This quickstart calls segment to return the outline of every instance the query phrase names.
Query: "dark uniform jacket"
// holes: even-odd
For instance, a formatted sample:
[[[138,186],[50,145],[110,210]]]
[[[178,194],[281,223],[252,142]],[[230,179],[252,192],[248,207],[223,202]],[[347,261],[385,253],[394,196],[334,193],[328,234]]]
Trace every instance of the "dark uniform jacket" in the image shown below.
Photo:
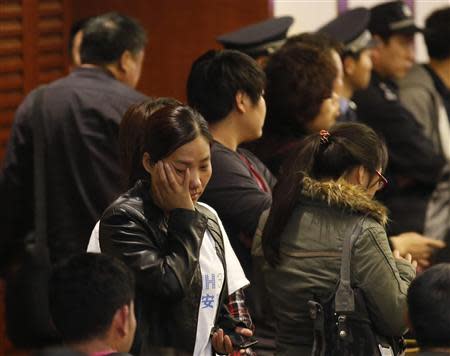
[[[416,274],[413,266],[405,260],[395,260],[390,249],[384,226],[387,220],[385,207],[368,196],[363,188],[341,181],[320,182],[305,176],[303,180],[302,195],[296,205],[282,234],[280,242],[280,264],[275,267],[265,264],[264,274],[277,326],[277,355],[284,356],[311,355],[313,340],[313,323],[309,314],[308,301],[316,297],[325,298],[335,292],[336,284],[339,279],[343,242],[356,220],[365,215],[361,233],[354,243],[351,256],[351,285],[363,291],[370,319],[375,329],[381,334],[387,336],[400,336],[406,331],[407,325],[404,317],[407,305],[407,289]]]
[[[42,108],[45,126],[47,166],[46,175],[48,229],[48,238],[52,260],[56,260],[71,254],[85,251],[91,231],[103,211],[121,192],[121,171],[118,158],[118,126],[124,113],[130,105],[144,100],[146,97],[113,77],[109,72],[99,68],[77,68],[67,76],[48,85],[44,90]],[[23,237],[32,227],[34,218],[33,213],[33,156],[32,109],[34,94],[33,91],[18,108],[13,126],[3,167],[0,176],[0,194],[2,201],[0,216],[2,251],[8,255],[15,248],[12,242],[20,244]]]
[[[389,163],[387,172],[390,182],[388,187],[380,197],[390,210],[392,222],[389,226],[390,234],[396,234],[408,231],[414,231],[423,232],[427,203],[433,191],[440,179],[445,162],[444,158],[436,153],[430,140],[425,137],[421,128],[410,112],[400,103],[398,96],[398,86],[391,81],[383,80],[373,71],[371,82],[367,89],[356,93],[353,99],[357,105],[357,112],[358,120],[370,126],[385,139],[389,152]]]
[[[263,163],[250,152],[241,148],[235,152],[227,148],[218,142],[214,142],[211,149],[212,176],[200,200],[215,208],[222,221],[233,248],[247,276],[251,281],[251,262],[250,247],[262,212],[270,208],[272,200],[271,191],[277,181]],[[268,191],[261,190],[247,165],[240,156],[241,155],[250,163],[264,181]]]
[[[222,236],[215,232],[219,225],[214,225],[208,209],[200,205],[196,205],[196,210],[174,209],[167,219],[161,209],[155,205],[150,194],[151,189],[150,182],[138,181],[135,186],[116,200],[104,213],[100,221],[99,238],[101,251],[115,256],[123,260],[135,273],[137,285],[136,307],[137,329],[132,354],[151,355],[150,351],[154,346],[173,347],[192,354],[195,346],[198,315],[202,288],[202,279],[199,262],[200,250],[204,235],[208,228],[216,243],[216,250],[224,268],[224,283],[222,288],[218,311],[217,320],[223,329],[233,329],[237,323],[230,317],[228,312],[223,306],[228,295],[225,259]]]

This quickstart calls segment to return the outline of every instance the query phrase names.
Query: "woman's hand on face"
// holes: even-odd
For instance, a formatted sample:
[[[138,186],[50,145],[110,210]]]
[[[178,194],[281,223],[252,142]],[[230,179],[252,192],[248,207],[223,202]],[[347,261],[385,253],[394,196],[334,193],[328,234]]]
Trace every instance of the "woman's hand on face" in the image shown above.
[[[168,163],[162,161],[156,162],[156,174],[152,175],[152,185],[157,203],[163,211],[170,211],[177,208],[181,208],[190,210],[194,210],[194,205],[190,194],[189,187],[190,175],[189,168],[186,169],[183,182],[178,182],[173,167]]]

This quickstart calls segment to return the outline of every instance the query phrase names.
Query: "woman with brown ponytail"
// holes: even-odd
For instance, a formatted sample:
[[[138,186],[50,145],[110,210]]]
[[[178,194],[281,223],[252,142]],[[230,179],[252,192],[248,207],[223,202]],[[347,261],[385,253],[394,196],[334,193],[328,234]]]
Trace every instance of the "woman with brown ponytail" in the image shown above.
[[[309,315],[308,301],[318,296],[332,296],[339,278],[343,240],[350,233],[349,228],[362,217],[362,229],[353,245],[351,257],[351,285],[360,289],[364,296],[371,324],[378,332],[389,337],[402,335],[406,330],[405,314],[407,289],[415,274],[416,263],[409,254],[404,259],[390,249],[384,226],[388,220],[386,208],[374,199],[375,193],[388,183],[382,174],[388,160],[386,147],[373,130],[363,124],[340,124],[327,131],[322,131],[306,137],[286,175],[282,177],[274,191],[272,207],[262,239],[264,254],[266,260],[265,277],[277,324],[277,355],[311,355],[313,340],[313,323]]]

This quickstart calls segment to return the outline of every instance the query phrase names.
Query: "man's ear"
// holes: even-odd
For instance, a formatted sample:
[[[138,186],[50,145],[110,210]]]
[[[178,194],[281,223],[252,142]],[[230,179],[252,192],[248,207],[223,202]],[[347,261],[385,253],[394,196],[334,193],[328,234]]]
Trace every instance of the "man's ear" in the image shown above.
[[[350,56],[346,56],[343,61],[343,65],[344,73],[348,75],[352,75],[354,73],[356,65],[356,60]]]
[[[146,151],[143,155],[142,160],[142,164],[146,172],[147,172],[151,175],[153,172],[155,168],[155,165],[151,163],[151,159],[149,154]]]
[[[129,305],[124,305],[118,309],[114,315],[112,324],[120,335],[121,336],[126,336],[128,333],[130,329],[130,319],[131,321],[130,315],[131,311]]]
[[[248,95],[244,92],[240,90],[236,92],[235,99],[235,106],[237,111],[242,114],[243,112],[244,114],[247,110],[247,107]]]
[[[128,73],[132,68],[134,64],[134,58],[132,54],[129,50],[125,50],[120,57],[118,63],[119,70],[124,73]]]
[[[371,50],[371,57],[373,62],[376,63],[379,61],[380,56],[380,52],[385,45],[385,43],[383,39],[379,36],[378,35],[374,35],[373,38],[376,44],[375,45]]]

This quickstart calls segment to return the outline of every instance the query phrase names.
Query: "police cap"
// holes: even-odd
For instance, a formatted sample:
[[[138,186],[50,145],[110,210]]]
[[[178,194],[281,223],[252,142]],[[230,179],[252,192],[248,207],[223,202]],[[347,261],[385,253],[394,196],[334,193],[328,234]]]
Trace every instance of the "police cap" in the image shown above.
[[[293,18],[290,16],[284,16],[271,19],[244,27],[233,32],[227,33],[220,36],[216,39],[227,49],[233,49],[241,51],[251,56],[255,57],[272,53],[277,49],[282,46],[286,38],[287,31],[293,22]]]
[[[371,15],[369,25],[369,29],[373,34],[377,34],[383,36],[387,36],[398,33],[399,34],[411,35],[417,32],[421,32],[423,30],[415,25],[411,9],[402,1],[391,1],[376,6],[371,9]]]
[[[370,17],[370,10],[360,7],[347,11],[322,27],[317,32],[322,33],[342,43],[344,47],[344,53],[349,52],[355,54],[365,49],[373,46],[374,42],[368,28]]]

